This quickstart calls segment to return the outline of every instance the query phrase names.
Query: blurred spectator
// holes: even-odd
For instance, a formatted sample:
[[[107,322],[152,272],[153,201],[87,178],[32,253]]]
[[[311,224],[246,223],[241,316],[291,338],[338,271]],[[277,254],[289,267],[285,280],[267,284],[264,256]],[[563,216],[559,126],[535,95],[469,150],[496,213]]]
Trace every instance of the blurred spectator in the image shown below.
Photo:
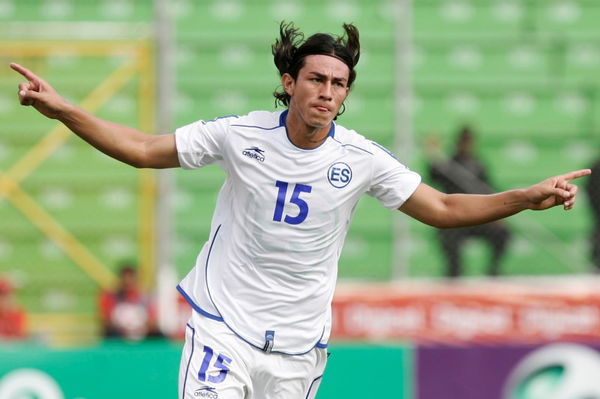
[[[447,159],[441,155],[439,144],[435,139],[428,142],[426,146],[426,150],[430,163],[430,178],[433,183],[439,184],[446,193],[488,194],[494,191],[490,186],[488,176],[485,167],[475,154],[475,135],[469,126],[463,126],[458,133],[455,152],[451,158]],[[498,221],[490,223],[469,227],[445,229],[438,229],[441,246],[447,258],[447,268],[446,273],[448,277],[458,277],[462,271],[461,252],[462,248],[468,239],[479,238],[488,242],[492,249],[492,253],[487,268],[487,273],[491,276],[499,275],[499,266],[506,249],[510,234],[503,222]]]
[[[26,337],[26,331],[25,327],[26,319],[26,312],[15,302],[14,295],[14,289],[10,281],[6,278],[0,277],[0,340],[22,339]]]
[[[99,298],[99,310],[104,336],[108,338],[122,338],[130,340],[139,340],[149,337],[161,336],[157,328],[155,307],[150,296],[143,292],[139,284],[136,270],[132,265],[126,264],[120,268],[118,285],[115,291],[102,291]]]
[[[596,272],[600,272],[600,159],[592,166],[592,173],[587,182],[586,189],[588,195],[594,218],[594,229],[591,236],[591,248],[592,258]]]

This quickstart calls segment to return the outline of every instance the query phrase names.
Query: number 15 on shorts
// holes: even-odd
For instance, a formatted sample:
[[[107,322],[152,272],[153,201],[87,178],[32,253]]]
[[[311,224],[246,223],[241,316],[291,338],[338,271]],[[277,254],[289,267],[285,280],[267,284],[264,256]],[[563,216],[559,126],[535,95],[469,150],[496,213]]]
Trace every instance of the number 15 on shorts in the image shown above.
[[[233,360],[222,354],[218,354],[215,356],[213,349],[208,346],[203,346],[204,356],[198,375],[198,379],[203,382],[218,383],[223,382],[227,376],[229,371],[229,366],[232,361]],[[215,375],[209,375],[207,374],[212,361],[216,357],[212,366],[219,372]]]

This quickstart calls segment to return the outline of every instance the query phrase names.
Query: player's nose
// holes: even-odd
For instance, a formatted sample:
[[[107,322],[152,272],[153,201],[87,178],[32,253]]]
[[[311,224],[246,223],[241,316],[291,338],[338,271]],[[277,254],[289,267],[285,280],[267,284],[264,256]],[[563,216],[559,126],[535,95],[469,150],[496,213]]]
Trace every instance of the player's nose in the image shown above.
[[[327,100],[331,100],[332,98],[332,83],[329,81],[325,81],[320,87],[320,97]]]

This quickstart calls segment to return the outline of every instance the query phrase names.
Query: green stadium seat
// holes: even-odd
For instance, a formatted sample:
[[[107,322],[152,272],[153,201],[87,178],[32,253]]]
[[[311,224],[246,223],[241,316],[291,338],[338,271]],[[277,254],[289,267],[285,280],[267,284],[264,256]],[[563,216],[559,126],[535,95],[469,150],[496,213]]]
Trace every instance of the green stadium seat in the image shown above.
[[[598,91],[597,87],[600,80],[596,72],[600,66],[600,46],[597,41],[588,41],[574,40],[568,42],[563,54],[564,60],[564,68],[565,78],[570,82],[587,87],[594,85],[591,91]]]
[[[543,34],[554,37],[563,38],[598,38],[599,36],[597,21],[600,16],[600,6],[594,2],[556,1],[558,2],[543,2],[532,4],[532,11],[533,21],[536,30]]]
[[[487,129],[488,133],[497,132],[504,136],[520,136],[524,132],[535,135],[539,134],[544,136],[550,134],[562,135],[566,134],[572,137],[585,128],[591,114],[589,111],[593,100],[585,91],[580,91],[576,88],[559,88],[552,90],[547,88],[527,87],[521,89],[505,87],[495,90],[473,86],[459,91],[446,88],[423,90],[423,94],[417,93],[420,97],[419,106],[415,115],[416,125],[423,131],[446,131],[448,126],[458,126],[464,123],[468,123]]]
[[[389,226],[381,225],[377,230],[373,231],[362,228],[355,222],[356,227],[352,231],[348,233],[344,250],[341,255],[339,273],[341,280],[357,280],[362,281],[374,280],[374,281],[391,279],[392,275],[391,265],[392,261],[392,250],[391,243],[392,237],[389,231]]]
[[[10,12],[0,13],[0,17],[4,16],[13,21],[90,21],[149,21],[153,17],[152,4],[139,0],[124,0],[114,1],[92,2],[77,0],[68,0],[41,2],[34,0],[27,0],[11,1],[9,0],[4,2],[13,6],[6,6]]]

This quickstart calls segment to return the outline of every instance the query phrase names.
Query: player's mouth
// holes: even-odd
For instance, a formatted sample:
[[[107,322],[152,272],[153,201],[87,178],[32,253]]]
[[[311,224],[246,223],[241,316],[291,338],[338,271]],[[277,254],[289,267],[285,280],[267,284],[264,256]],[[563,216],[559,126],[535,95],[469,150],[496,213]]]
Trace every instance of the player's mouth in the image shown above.
[[[318,111],[323,113],[327,113],[331,112],[329,108],[325,106],[319,105],[315,105],[314,108]]]

